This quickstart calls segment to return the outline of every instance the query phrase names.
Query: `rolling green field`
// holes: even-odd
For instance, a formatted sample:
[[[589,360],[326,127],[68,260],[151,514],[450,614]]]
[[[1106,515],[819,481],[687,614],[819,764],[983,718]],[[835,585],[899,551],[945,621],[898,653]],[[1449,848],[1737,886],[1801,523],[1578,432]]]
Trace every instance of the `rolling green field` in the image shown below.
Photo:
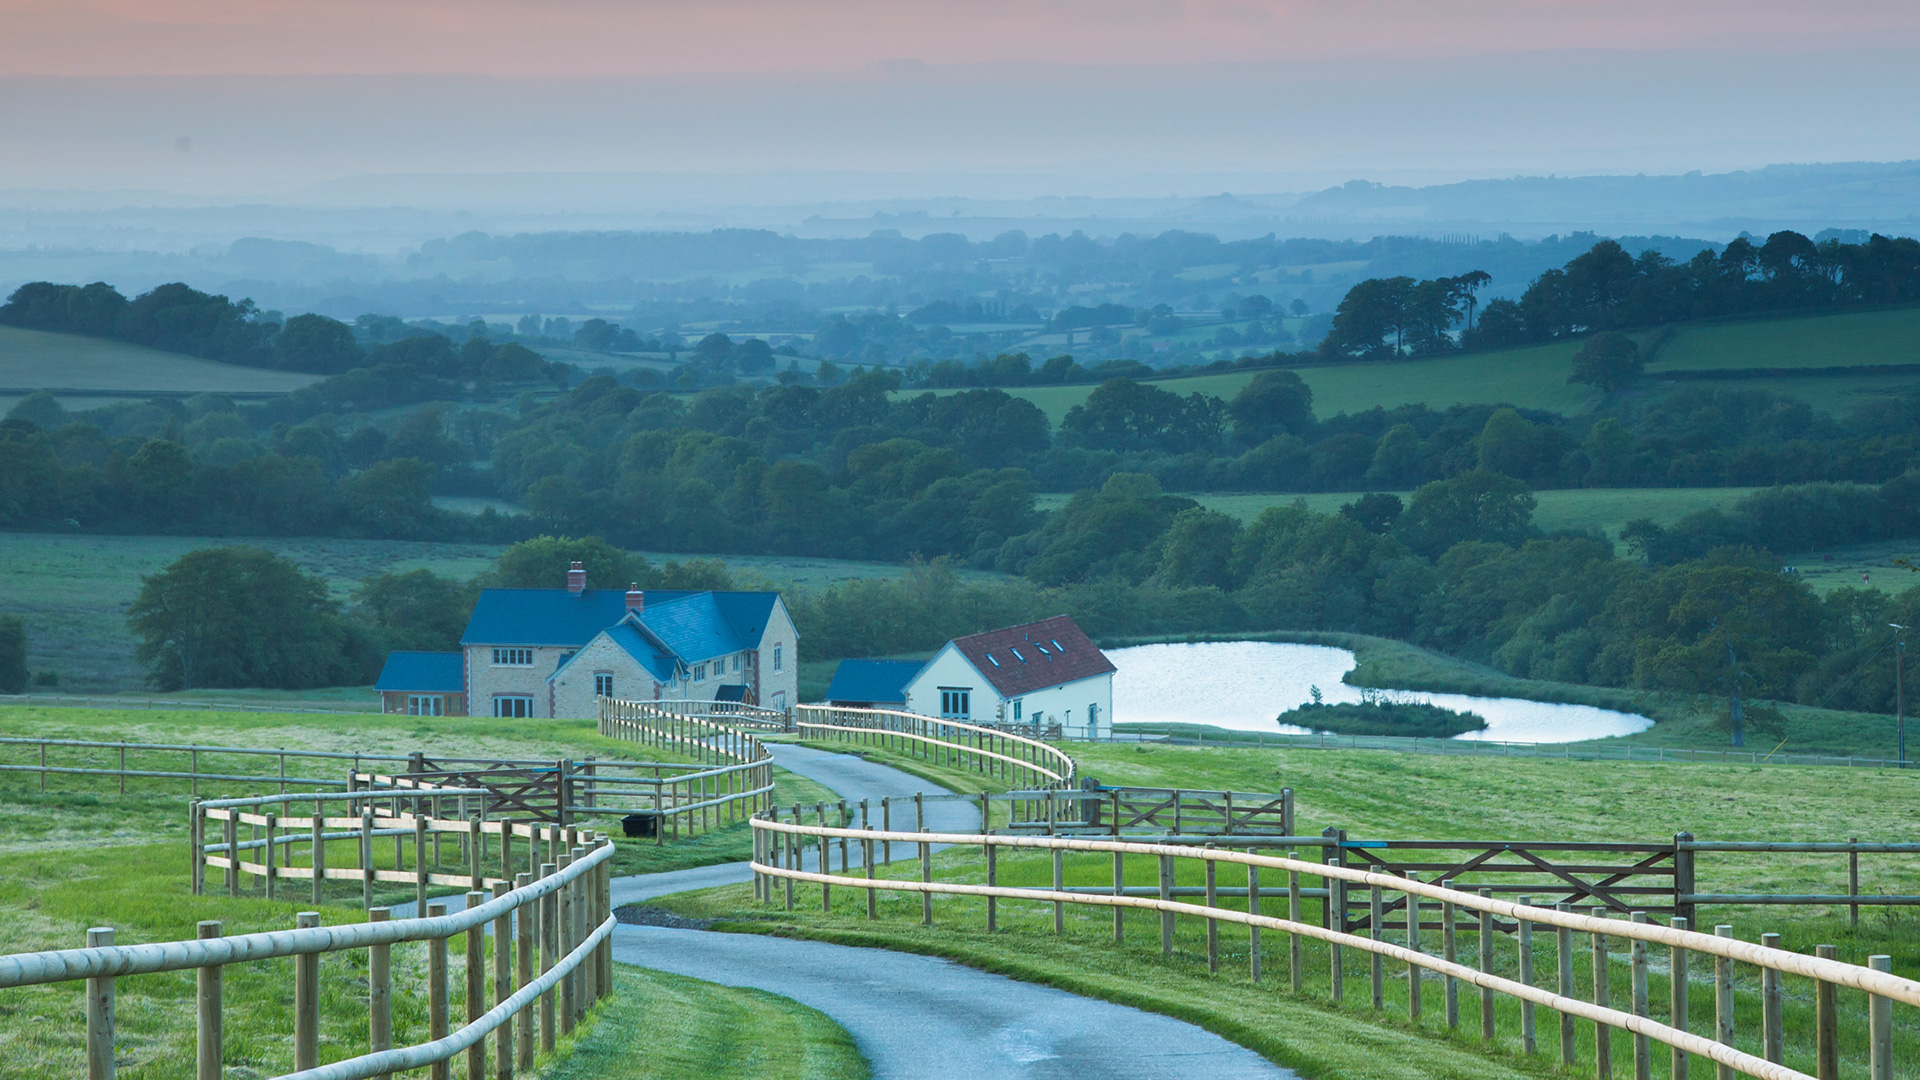
[[[334,597],[344,600],[361,580],[391,570],[429,569],[443,575],[467,579],[488,569],[502,548],[496,545],[317,538],[227,538],[16,533],[0,537],[0,612],[24,616],[29,633],[29,668],[57,672],[61,691],[88,693],[133,691],[142,685],[143,672],[133,659],[134,641],[123,622],[126,607],[138,592],[143,574],[152,574],[188,551],[215,544],[254,544],[279,553],[332,582]],[[908,571],[903,565],[803,557],[665,554],[644,553],[653,563],[706,557],[722,559],[743,579],[765,582],[776,588],[822,588],[845,581],[896,577]],[[327,691],[299,691],[290,696],[302,700],[325,698]],[[992,577],[991,572],[966,570],[963,577]],[[248,691],[247,698],[272,698],[273,693]],[[197,700],[207,696],[203,690],[187,695]]]
[[[1108,909],[1068,906],[1064,935],[1054,935],[1051,905],[1002,900],[997,932],[986,932],[980,899],[936,897],[933,927],[921,927],[918,896],[880,893],[878,919],[866,920],[861,889],[835,889],[832,913],[821,913],[817,889],[800,886],[795,911],[755,904],[747,886],[677,896],[666,903],[686,914],[729,919],[728,928],[932,953],[989,970],[1182,1017],[1248,1046],[1314,1080],[1325,1078],[1480,1077],[1595,1075],[1593,1026],[1577,1024],[1577,1067],[1566,1072],[1556,1066],[1554,1014],[1540,1014],[1540,1053],[1527,1055],[1520,1044],[1518,1004],[1496,999],[1497,1038],[1491,1046],[1480,1043],[1479,995],[1462,987],[1459,1030],[1446,1029],[1440,979],[1422,979],[1427,1008],[1419,1021],[1408,1021],[1406,969],[1387,963],[1382,1012],[1369,1007],[1367,959],[1350,951],[1345,958],[1346,1002],[1330,1004],[1327,949],[1305,941],[1303,989],[1288,989],[1285,934],[1263,935],[1266,981],[1258,986],[1248,977],[1249,941],[1243,928],[1220,926],[1220,972],[1209,973],[1203,920],[1178,918],[1172,958],[1161,957],[1157,920],[1148,913],[1128,914],[1118,945]],[[1336,826],[1357,837],[1496,840],[1659,841],[1683,830],[1713,840],[1904,839],[1920,793],[1899,774],[1861,769],[1447,759],[1351,751],[1263,750],[1072,744],[1083,772],[1109,783],[1205,790],[1296,791],[1301,835]],[[1861,964],[1870,953],[1890,953],[1896,974],[1920,971],[1920,915],[1898,907],[1865,910],[1854,927],[1842,907],[1702,907],[1700,925],[1729,924],[1742,940],[1779,931],[1786,949],[1807,953],[1815,942],[1836,944],[1843,960]],[[1702,852],[1698,888],[1712,892],[1843,892],[1848,871],[1844,856]],[[1812,992],[1804,981],[1788,979],[1785,1010],[1786,1064],[1812,1072]],[[1862,891],[1896,893],[1920,888],[1920,859],[1897,855],[1861,858]],[[1053,871],[1045,853],[1002,850],[996,871],[1001,885],[1046,887]],[[1841,994],[1842,1055],[1850,1075],[1865,1072],[1865,999]],[[1759,1054],[1759,980],[1743,968],[1736,981],[1736,1043]],[[936,856],[937,880],[984,884],[986,870],[978,849],[953,848]],[[1068,885],[1110,884],[1111,859],[1105,853],[1065,857]],[[1920,1033],[1896,1023],[1895,1077],[1920,1076]],[[992,781],[915,762],[913,769],[956,790],[976,791]],[[1551,933],[1535,933],[1536,981],[1551,986],[1556,960]],[[1690,997],[1689,1028],[1712,1031],[1713,994],[1697,987]],[[1517,951],[1510,935],[1494,937],[1494,972],[1516,978]],[[1627,1008],[1626,948],[1612,953],[1611,1004]],[[1157,878],[1151,858],[1128,859],[1127,883],[1149,887]],[[1591,987],[1592,962],[1586,941],[1576,937],[1575,987]],[[1650,978],[1654,1017],[1665,1020],[1666,974],[1657,960]],[[1630,1069],[1631,1037],[1613,1035],[1614,1076]],[[909,857],[883,875],[918,878],[918,864]],[[1458,946],[1471,965],[1479,940],[1465,928]],[[1178,883],[1202,885],[1198,867],[1184,866]],[[1653,1076],[1668,1076],[1663,1049],[1654,1055]],[[1224,868],[1220,885],[1239,885],[1237,869]],[[1308,901],[1305,921],[1319,923],[1317,901]],[[1422,942],[1430,954],[1442,947],[1435,932]],[[897,761],[891,753],[859,748],[879,760]],[[1265,913],[1283,915],[1285,902],[1275,899]]]
[[[1643,489],[1561,489],[1534,492],[1538,505],[1534,520],[1545,531],[1599,529],[1615,539],[1626,522],[1645,517],[1667,526],[1688,514],[1713,507],[1727,507],[1757,489],[1751,488],[1651,488]],[[1268,507],[1289,505],[1303,499],[1311,510],[1330,514],[1361,496],[1358,492],[1339,493],[1317,492],[1300,494],[1278,493],[1206,493],[1189,495],[1205,507],[1250,522]],[[1042,509],[1057,509],[1071,498],[1062,492],[1039,495],[1038,504]],[[1398,492],[1404,500],[1408,493]]]
[[[149,393],[227,392],[232,393],[283,393],[317,382],[320,376],[226,364],[116,341],[0,326],[0,390],[70,389],[90,393],[62,400],[69,409],[92,408],[112,399],[94,396],[118,391],[133,399]]]
[[[1601,398],[1588,387],[1567,384],[1571,358],[1581,343],[1567,342],[1437,358],[1295,369],[1314,391],[1314,411],[1320,418],[1421,402],[1439,410],[1458,404],[1508,404],[1572,415],[1593,406]],[[1670,371],[1765,367],[1818,367],[1920,363],[1920,307],[1794,318],[1696,325],[1681,328],[1660,350],[1649,370],[1650,378]],[[1820,409],[1843,414],[1872,397],[1920,387],[1920,376],[1894,375],[1745,380],[1723,385],[1766,390],[1807,401]],[[1011,388],[1008,393],[1033,401],[1057,427],[1069,409],[1092,393],[1090,385]],[[1236,372],[1158,381],[1160,387],[1182,395],[1197,392],[1229,399],[1257,373]]]

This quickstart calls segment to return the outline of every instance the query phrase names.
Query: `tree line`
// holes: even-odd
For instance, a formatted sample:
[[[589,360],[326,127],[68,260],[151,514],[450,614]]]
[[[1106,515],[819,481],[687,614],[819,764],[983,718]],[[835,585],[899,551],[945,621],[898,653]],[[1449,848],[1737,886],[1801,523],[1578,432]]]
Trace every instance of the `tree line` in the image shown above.
[[[1825,310],[1853,306],[1920,302],[1920,240],[1875,235],[1856,244],[1832,236],[1818,243],[1797,232],[1782,230],[1759,244],[1742,235],[1717,252],[1707,247],[1683,263],[1651,248],[1634,256],[1618,240],[1602,240],[1561,267],[1539,274],[1518,300],[1493,299],[1475,316],[1475,293],[1491,279],[1484,272],[1422,280],[1406,276],[1367,279],[1353,286],[1341,301],[1317,355],[1332,360],[1379,360],[1405,355],[1430,355],[1462,348],[1491,348],[1546,342],[1597,332],[1629,330],[1724,316]]]

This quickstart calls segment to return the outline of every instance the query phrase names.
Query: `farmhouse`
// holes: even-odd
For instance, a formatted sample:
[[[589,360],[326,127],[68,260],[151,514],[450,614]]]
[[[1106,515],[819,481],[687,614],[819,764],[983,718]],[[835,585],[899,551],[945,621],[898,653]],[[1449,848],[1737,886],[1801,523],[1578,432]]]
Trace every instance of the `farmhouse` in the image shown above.
[[[456,695],[424,686],[430,676],[443,686],[450,663],[459,666],[458,705],[484,715],[507,718],[592,718],[600,696],[647,700],[734,700],[783,710],[797,698],[797,633],[778,593],[587,588],[583,564],[574,562],[564,589],[483,589],[461,639],[461,653],[391,655],[378,685],[389,712],[412,712],[433,693],[446,695],[445,708]]]
[[[1057,723],[1068,737],[1093,737],[1111,718],[1113,665],[1068,616],[1062,615],[1033,623],[995,630],[950,641],[907,682],[904,691],[908,711],[971,722],[1040,727]]]

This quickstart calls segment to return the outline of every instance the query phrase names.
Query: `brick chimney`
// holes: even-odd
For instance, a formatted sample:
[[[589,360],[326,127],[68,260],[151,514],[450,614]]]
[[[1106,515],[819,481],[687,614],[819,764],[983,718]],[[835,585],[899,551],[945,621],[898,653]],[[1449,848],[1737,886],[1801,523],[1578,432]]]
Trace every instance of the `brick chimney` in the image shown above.
[[[625,594],[626,608],[629,612],[639,613],[644,610],[644,591],[640,589],[636,583],[630,583],[629,587]]]
[[[586,586],[586,575],[583,563],[579,561],[573,561],[567,575],[567,587],[570,594],[577,597],[582,595]]]

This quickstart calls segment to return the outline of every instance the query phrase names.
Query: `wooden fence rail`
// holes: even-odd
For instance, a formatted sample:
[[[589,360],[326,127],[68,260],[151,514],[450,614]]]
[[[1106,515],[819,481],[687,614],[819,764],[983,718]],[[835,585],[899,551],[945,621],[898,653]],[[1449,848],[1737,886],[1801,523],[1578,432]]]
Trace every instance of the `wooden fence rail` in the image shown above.
[[[1343,948],[1371,955],[1373,1003],[1381,1009],[1384,960],[1406,966],[1410,1018],[1421,1017],[1422,971],[1442,979],[1449,1027],[1458,1026],[1457,989],[1462,984],[1482,989],[1482,1039],[1496,1038],[1494,993],[1522,1001],[1523,1046],[1535,1046],[1531,1005],[1544,1006],[1561,1014],[1561,1066],[1575,1065],[1575,1020],[1593,1023],[1599,1075],[1611,1075],[1608,1033],[1616,1029],[1632,1035],[1632,1071],[1637,1080],[1650,1080],[1652,1042],[1671,1048],[1673,1076],[1685,1076],[1689,1054],[1714,1062],[1722,1077],[1736,1074],[1778,1080],[1839,1080],[1837,989],[1867,994],[1869,1075],[1874,1080],[1892,1080],[1894,1073],[1893,1002],[1920,1007],[1920,982],[1891,975],[1889,956],[1873,956],[1866,967],[1839,962],[1828,945],[1807,956],[1779,949],[1775,934],[1764,945],[1735,940],[1730,925],[1697,934],[1680,916],[1663,928],[1637,909],[1625,920],[1510,901],[1405,876],[1233,850],[1085,838],[876,831],[755,818],[755,895],[762,903],[775,901],[774,881],[785,880],[785,905],[793,909],[795,882],[820,885],[823,908],[830,909],[832,888],[867,890],[867,917],[875,918],[877,890],[922,895],[922,923],[931,924],[933,895],[983,897],[987,929],[994,929],[1002,900],[1030,901],[1052,908],[1055,933],[1065,932],[1060,913],[1067,904],[1113,908],[1116,940],[1123,934],[1122,912],[1129,908],[1158,913],[1163,954],[1171,955],[1178,917],[1205,920],[1209,966],[1218,970],[1218,924],[1239,924],[1250,929],[1249,965],[1258,979],[1261,929],[1289,934],[1292,984],[1301,987],[1299,939],[1327,942],[1334,971],[1328,987],[1336,1003],[1343,994]],[[1693,952],[1712,957],[1717,1017],[1713,1038],[1691,1032],[1679,978],[1667,1024],[1653,1019],[1648,990],[1649,946],[1666,946],[1670,971],[1683,973]],[[823,857],[819,873],[800,870],[796,849],[835,840],[916,846],[920,854],[919,881],[877,877],[870,865],[865,877],[831,873]],[[1557,993],[1532,984],[1530,954],[1522,959],[1523,981],[1496,976],[1486,947],[1494,920],[1557,931],[1560,980]],[[1784,1065],[1781,976],[1801,977],[1814,982],[1818,1037],[1816,1077]],[[1365,890],[1375,915],[1366,935],[1301,920],[1300,880],[1307,875],[1319,877],[1336,896]],[[1759,1056],[1734,1046],[1735,962],[1760,968],[1765,998]],[[1002,887],[995,882],[995,849],[1038,849],[1054,853],[1054,889]],[[981,848],[988,871],[986,885],[934,881],[929,851],[936,844]],[[1228,865],[1245,868],[1251,892],[1260,870],[1274,870],[1288,887],[1251,897],[1248,911],[1219,906],[1215,872]],[[1072,852],[1112,859],[1114,886],[1109,893],[1062,888],[1062,858]],[[1595,978],[1593,1001],[1574,997],[1569,959],[1575,932],[1592,937]],[[1615,1009],[1606,979],[1613,939],[1621,939],[1630,958],[1632,1011]],[[1150,857],[1160,866],[1158,896],[1140,896],[1123,889],[1124,859]],[[1454,929],[1457,912],[1480,913],[1480,967],[1458,962]],[[1207,903],[1174,900],[1175,865],[1183,860],[1207,868]],[[1423,914],[1402,924],[1402,943],[1389,942],[1379,915],[1389,901]],[[1436,957],[1421,943],[1425,909],[1440,908],[1446,952]],[[1265,915],[1261,896],[1286,897],[1288,918]]]
[[[651,778],[642,768],[595,772],[587,777],[586,802],[594,808],[624,797],[631,812],[652,818],[656,842],[735,822],[771,805],[773,789],[772,752],[751,732],[736,726],[742,720],[731,712],[710,711],[705,714],[683,706],[725,706],[751,708],[723,702],[657,702],[603,698],[598,699],[600,734],[693,756],[704,768],[662,772],[665,766],[653,765]]]
[[[1077,765],[1071,755],[1043,741],[976,724],[895,710],[839,708],[819,705],[799,705],[794,708],[794,730],[803,738],[879,746],[926,760],[933,764],[971,770],[1021,787],[1042,788],[1074,787],[1078,781]]]
[[[112,1080],[115,1074],[114,997],[116,979],[152,973],[197,969],[199,974],[196,1080],[220,1080],[224,1073],[222,968],[230,964],[294,957],[294,1070],[282,1080],[357,1080],[432,1065],[436,1079],[448,1076],[446,1062],[465,1051],[468,1077],[487,1073],[486,1039],[493,1037],[499,1077],[532,1068],[536,1046],[550,1051],[558,1031],[570,1031],[612,987],[611,840],[586,833],[568,839],[574,846],[511,881],[495,883],[491,899],[478,889],[467,894],[466,909],[449,914],[441,903],[421,907],[422,917],[392,920],[386,907],[370,909],[366,923],[322,927],[319,911],[299,913],[296,929],[223,937],[218,921],[201,922],[197,940],[115,946],[111,927],[89,930],[87,948],[0,956],[0,989],[86,979],[86,1053],[89,1080]],[[367,948],[367,1052],[322,1066],[318,1036],[321,1005],[319,965],[326,954]],[[428,942],[429,1043],[393,1048],[391,946],[414,941]],[[465,935],[466,1024],[449,1032],[448,940]],[[485,935],[491,926],[494,945],[494,1005],[486,1007]],[[539,977],[530,962],[535,940],[540,941]]]

